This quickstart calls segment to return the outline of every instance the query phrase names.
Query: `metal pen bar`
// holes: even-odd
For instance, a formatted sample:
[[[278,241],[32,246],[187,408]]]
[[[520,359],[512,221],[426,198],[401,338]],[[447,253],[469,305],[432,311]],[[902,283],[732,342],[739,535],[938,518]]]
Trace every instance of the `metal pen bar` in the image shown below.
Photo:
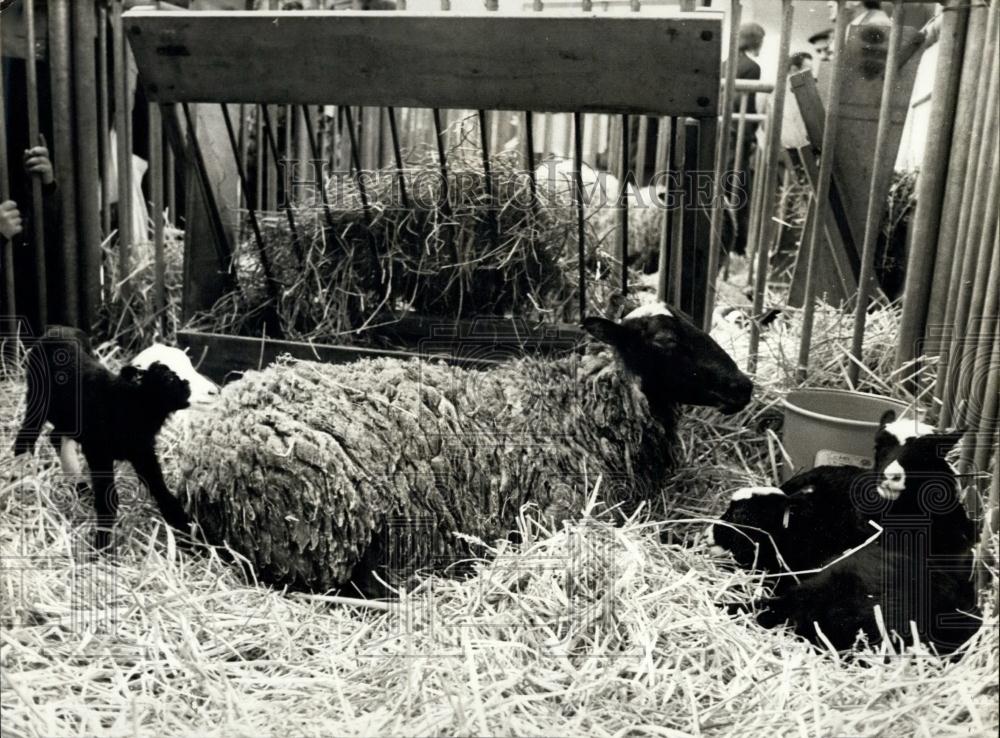
[[[665,178],[665,199],[662,225],[659,237],[659,249],[657,279],[657,299],[664,303],[668,302],[668,281],[670,273],[670,249],[672,180],[673,174],[671,162],[673,154],[671,143],[673,130],[673,119],[668,117],[660,118],[657,152],[657,165],[664,174]]]
[[[779,42],[778,65],[770,115],[767,126],[768,138],[763,186],[759,230],[750,234],[755,240],[756,272],[753,289],[753,317],[751,324],[748,357],[748,372],[756,372],[760,338],[760,325],[757,317],[762,314],[768,276],[769,248],[770,218],[763,215],[770,212],[774,205],[778,153],[781,148],[781,124],[784,117],[784,111],[789,63],[789,53],[794,7],[792,0],[782,0],[782,22]]]
[[[394,108],[391,107],[387,109],[389,126],[395,164],[397,172],[400,191],[400,201],[404,208],[409,208],[409,201],[407,193],[405,178],[404,163],[401,145]]]
[[[574,142],[574,197],[577,216],[578,258],[578,274],[579,316],[581,321],[586,317],[587,309],[586,264],[585,223],[582,170],[582,114],[578,112],[573,112],[573,123],[575,135]]]
[[[851,385],[856,386],[859,378],[867,313],[871,287],[874,276],[875,245],[885,207],[882,195],[884,180],[891,172],[893,162],[888,161],[886,150],[891,126],[891,106],[898,66],[897,62],[903,26],[902,0],[894,0],[893,13],[878,122],[865,228],[851,351],[854,360],[848,367],[848,378]]]
[[[117,183],[118,266],[118,278],[123,297],[127,297],[129,291],[127,282],[131,271],[131,189],[132,185],[131,166],[131,150],[129,144],[129,107],[128,100],[127,50],[122,25],[123,2],[115,0],[112,9],[113,75],[116,143]]]
[[[310,151],[315,174],[315,179],[323,209],[326,222],[331,231],[335,229],[335,225],[332,213],[330,209],[323,174],[324,163],[313,125],[313,121],[308,106],[303,105],[302,110],[305,132]]]
[[[167,334],[164,243],[164,201],[162,121],[158,104],[148,104],[149,128],[149,176],[153,226],[154,277],[153,304],[160,337],[165,338]]]
[[[73,107],[70,6],[67,0],[54,0],[48,3],[49,21],[49,42],[53,135],[53,162],[60,175],[60,189],[62,200],[60,225],[62,231],[61,235],[62,309],[60,320],[71,326],[80,327],[79,298],[76,186],[73,133],[75,117]],[[120,13],[121,2],[115,2],[116,12]],[[118,39],[124,44],[118,24]]]
[[[728,163],[729,155],[732,98],[734,93],[737,59],[739,53],[738,32],[742,15],[742,0],[731,0],[730,21],[729,26],[730,34],[727,65],[720,105],[722,113],[722,119],[717,138],[712,197],[708,255],[704,309],[706,320],[710,322],[714,310],[716,295],[716,282],[722,242],[722,227],[724,188],[724,170]],[[745,104],[746,98],[744,94],[741,107]],[[741,110],[741,114],[745,117],[745,110]]]
[[[12,239],[0,236],[2,243],[2,261],[0,265],[3,276],[3,291],[4,299],[3,308],[12,321],[16,315],[16,303]],[[4,75],[0,72],[0,202],[6,202],[10,197],[10,193],[6,131],[6,121]],[[0,59],[2,59],[2,19],[0,19]],[[10,330],[10,326],[4,326],[4,330]]]
[[[100,272],[102,258],[99,189],[96,184],[100,181],[98,141],[99,137],[97,102],[94,90],[98,86],[93,41],[97,36],[95,4],[90,2],[74,2],[72,8],[74,105],[75,109],[75,168],[77,183],[76,187],[79,229],[79,253],[81,269],[79,279],[81,327],[89,328],[96,320],[101,304]]]
[[[628,115],[621,115],[621,121],[622,129],[620,163],[619,161],[618,225],[619,229],[617,255],[620,265],[620,287],[622,295],[628,295],[628,278],[629,226],[628,203],[628,181],[631,173],[630,158],[630,120]]]
[[[48,314],[47,278],[42,185],[38,177],[31,177],[32,210],[32,245],[34,260],[36,295],[36,310],[40,328],[48,324]],[[37,68],[36,61],[36,39],[34,17],[34,0],[24,0],[24,19],[27,51],[25,65],[26,74],[28,131],[29,146],[37,146],[40,142]],[[2,151],[2,155],[6,156],[6,151]]]
[[[972,123],[969,117],[976,106],[975,80],[981,60],[984,25],[978,20],[987,13],[964,0],[948,0],[941,19],[937,61],[928,126],[934,134],[927,137],[916,187],[916,207],[910,227],[912,246],[908,249],[903,299],[895,361],[897,368],[916,358],[928,325],[939,324],[944,318],[946,298],[942,290],[948,283],[955,255],[961,185],[970,146],[974,139],[969,135]],[[968,43],[978,35],[979,43]]]
[[[830,83],[829,99],[825,110],[820,165],[814,194],[813,215],[806,254],[806,276],[803,301],[803,322],[799,348],[797,374],[798,381],[804,381],[807,375],[815,312],[815,303],[817,256],[820,245],[820,239],[825,237],[824,225],[828,220],[830,188],[839,121],[843,71],[846,64],[844,50],[848,17],[845,0],[837,0],[837,17],[833,41],[834,66]]]
[[[292,244],[299,264],[304,264],[304,250],[300,240],[294,216],[289,199],[289,193],[286,193],[283,203],[283,207],[292,237]],[[263,122],[264,131],[272,157],[276,164],[279,160],[278,146],[272,124],[270,113],[266,106],[262,106]]]
[[[277,303],[279,296],[271,262],[266,250],[256,210],[251,198],[247,198],[246,203],[251,226],[265,278],[268,291],[272,299]],[[223,103],[220,107],[222,111],[228,137],[233,155],[236,162],[237,175],[243,191],[247,191],[247,181],[244,164],[239,157],[239,144],[227,105]]]

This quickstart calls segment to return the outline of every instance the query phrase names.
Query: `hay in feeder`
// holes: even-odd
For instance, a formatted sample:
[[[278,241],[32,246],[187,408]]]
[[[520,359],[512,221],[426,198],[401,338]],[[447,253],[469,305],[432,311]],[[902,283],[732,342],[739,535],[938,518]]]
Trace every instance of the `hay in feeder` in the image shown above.
[[[456,319],[489,316],[517,316],[531,322],[575,322],[578,317],[578,272],[577,221],[571,193],[536,187],[511,153],[490,157],[490,179],[485,178],[480,152],[464,144],[449,149],[447,185],[435,159],[416,151],[403,175],[392,169],[366,174],[364,201],[353,176],[327,180],[327,206],[318,198],[291,208],[297,238],[292,234],[286,212],[260,214],[264,245],[263,254],[248,228],[233,257],[240,291],[226,296],[207,314],[196,317],[192,327],[221,332],[258,334],[267,320],[284,336],[301,340],[335,340],[345,343],[377,341],[369,332],[409,314]],[[589,302],[593,310],[606,305],[612,290],[606,278],[615,268],[606,210],[596,207],[587,211],[585,233]]]

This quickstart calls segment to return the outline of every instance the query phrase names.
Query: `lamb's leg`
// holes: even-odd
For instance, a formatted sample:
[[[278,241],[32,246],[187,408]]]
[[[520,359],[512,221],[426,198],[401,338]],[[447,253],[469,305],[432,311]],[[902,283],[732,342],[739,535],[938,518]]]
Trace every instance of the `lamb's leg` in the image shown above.
[[[95,548],[100,551],[108,549],[112,541],[112,531],[117,514],[118,498],[114,475],[113,459],[101,454],[87,453],[86,447],[84,450],[90,469],[96,516]]]
[[[84,475],[80,457],[80,445],[76,440],[59,434],[54,431],[49,434],[49,440],[59,457],[64,483],[73,486],[78,495],[84,493],[89,486],[88,478]]]
[[[32,371],[33,363],[33,357],[29,353],[26,386],[25,416],[15,439],[13,451],[14,455],[32,452],[45,422],[44,414],[40,408],[48,404],[42,401],[49,399],[42,397],[46,387],[39,379],[36,371]]]
[[[130,460],[140,480],[146,484],[160,511],[166,522],[178,531],[185,533],[189,532],[189,518],[180,501],[170,493],[165,482],[154,448],[147,448],[139,452]]]

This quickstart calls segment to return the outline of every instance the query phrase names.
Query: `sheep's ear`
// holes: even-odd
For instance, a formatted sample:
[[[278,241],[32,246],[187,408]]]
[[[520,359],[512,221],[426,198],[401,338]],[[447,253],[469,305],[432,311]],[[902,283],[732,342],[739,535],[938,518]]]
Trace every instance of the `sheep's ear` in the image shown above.
[[[895,421],[897,417],[896,410],[890,409],[884,412],[881,417],[879,422],[880,428],[883,428],[889,424]]]
[[[583,328],[592,336],[598,340],[615,347],[619,346],[626,340],[628,329],[620,324],[602,317],[593,316],[586,318],[583,322]]]
[[[144,372],[145,371],[130,364],[125,366],[121,369],[120,376],[121,379],[132,382],[138,382],[141,378]]]

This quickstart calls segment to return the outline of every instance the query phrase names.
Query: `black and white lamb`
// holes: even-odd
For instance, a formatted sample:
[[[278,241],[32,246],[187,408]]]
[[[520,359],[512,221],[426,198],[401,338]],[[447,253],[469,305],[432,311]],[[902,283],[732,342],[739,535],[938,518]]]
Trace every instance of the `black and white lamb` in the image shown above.
[[[211,542],[225,542],[250,560],[265,580],[319,591],[338,587],[351,580],[365,588],[369,572],[396,581],[420,567],[440,567],[469,554],[463,535],[494,541],[512,532],[522,506],[534,503],[543,519],[555,522],[579,514],[600,475],[602,501],[627,509],[661,492],[673,460],[679,404],[712,406],[731,414],[748,404],[753,385],[715,341],[685,318],[662,305],[640,308],[618,323],[598,317],[587,318],[583,327],[604,346],[554,359],[512,361],[484,370],[457,368],[438,362],[384,358],[337,365],[291,360],[245,376],[224,388],[212,416],[194,419],[181,443],[178,488],[186,494],[188,508]]]
[[[165,520],[178,530],[187,531],[188,519],[182,505],[167,489],[155,449],[156,435],[170,414],[188,406],[190,391],[188,384],[163,364],[153,363],[145,370],[127,365],[118,375],[107,369],[90,353],[89,341],[78,330],[56,326],[49,329],[27,354],[27,385],[25,415],[14,443],[14,455],[32,452],[45,422],[54,425],[48,439],[64,458],[68,439],[78,442],[89,465],[95,505],[97,530],[95,540],[97,549],[109,548],[118,505],[113,463],[118,460],[130,461],[141,481],[147,485]]]
[[[860,631],[872,645],[883,638],[873,607],[879,604],[887,631],[905,638],[911,634],[911,622],[922,641],[934,644],[939,653],[950,653],[967,640],[979,627],[972,577],[975,529],[960,500],[956,475],[945,458],[963,434],[914,435],[884,451],[882,470],[868,471],[855,467],[820,467],[790,479],[780,488],[754,488],[737,492],[724,516],[710,529],[714,545],[729,551],[740,566],[776,573],[798,571],[798,577],[778,576],[772,595],[757,603],[759,622],[769,628],[789,621],[796,633],[822,646],[824,637],[839,651],[852,647]]]

